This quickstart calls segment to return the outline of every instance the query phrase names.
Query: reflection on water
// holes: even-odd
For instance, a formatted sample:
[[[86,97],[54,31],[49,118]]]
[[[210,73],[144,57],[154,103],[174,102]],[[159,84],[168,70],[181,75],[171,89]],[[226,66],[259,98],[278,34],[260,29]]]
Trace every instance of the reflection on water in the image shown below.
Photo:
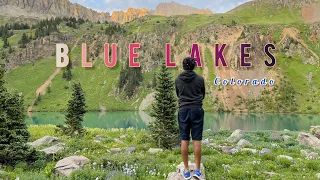
[[[204,129],[218,130],[221,129],[231,129],[229,130],[241,129],[249,131],[258,130],[281,130],[285,129],[294,130],[309,130],[310,126],[320,124],[320,115],[289,114],[250,114],[228,113],[217,113],[205,112],[205,118]],[[146,112],[107,112],[102,114],[98,112],[89,112],[85,115],[83,124],[85,127],[110,129],[111,128],[127,128],[132,127],[140,129],[147,129],[147,124],[153,120]],[[39,112],[31,114],[33,119],[27,118],[27,124],[35,124],[39,125],[48,124],[64,124],[64,114],[56,112]]]

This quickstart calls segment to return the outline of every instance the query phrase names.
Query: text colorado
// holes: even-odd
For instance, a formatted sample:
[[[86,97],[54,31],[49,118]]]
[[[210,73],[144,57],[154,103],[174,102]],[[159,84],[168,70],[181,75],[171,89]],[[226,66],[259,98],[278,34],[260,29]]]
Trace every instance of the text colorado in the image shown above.
[[[246,86],[250,85],[255,86],[268,86],[266,85],[273,86],[275,84],[275,80],[266,78],[266,77],[262,79],[251,79],[253,80],[247,79],[236,79],[233,77],[229,79],[221,79],[220,77],[216,77],[214,81],[214,85],[217,86],[223,85],[224,86],[230,85],[233,86],[235,85],[240,86]]]

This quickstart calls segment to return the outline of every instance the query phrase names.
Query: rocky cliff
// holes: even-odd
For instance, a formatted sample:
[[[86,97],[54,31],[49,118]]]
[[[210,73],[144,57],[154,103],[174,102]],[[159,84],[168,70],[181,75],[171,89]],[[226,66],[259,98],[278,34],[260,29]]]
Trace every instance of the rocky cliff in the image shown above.
[[[173,15],[180,15],[197,14],[213,14],[213,12],[211,10],[207,9],[202,9],[200,10],[196,8],[184,5],[174,2],[169,2],[171,3],[160,3],[156,8],[153,14],[156,15],[170,16]]]
[[[112,13],[111,20],[122,24],[128,22],[129,22],[137,18],[144,17],[142,16],[147,16],[150,12],[149,10],[145,8],[141,9],[129,8],[126,12],[122,11],[116,11]]]
[[[73,17],[87,19],[93,21],[104,21],[109,20],[111,14],[107,13],[100,13],[94,10],[85,7],[76,3],[72,3],[68,0],[0,0],[0,15],[15,17],[24,16],[26,17],[41,18],[41,19],[53,17]]]

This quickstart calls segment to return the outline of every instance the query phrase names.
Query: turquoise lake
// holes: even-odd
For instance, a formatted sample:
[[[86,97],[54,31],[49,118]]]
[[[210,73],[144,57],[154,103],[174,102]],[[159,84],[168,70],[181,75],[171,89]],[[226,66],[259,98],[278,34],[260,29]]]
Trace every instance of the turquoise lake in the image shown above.
[[[303,130],[309,130],[311,125],[320,125],[320,114],[306,114],[256,114],[222,113],[205,112],[205,116],[204,129],[218,130],[223,129],[229,129],[231,130],[240,129],[248,131],[263,130],[283,130],[285,129],[298,131]],[[147,124],[153,120],[146,112],[125,112],[107,112],[103,113],[97,112],[87,112],[84,119],[83,126],[91,128],[101,128],[105,129],[116,128],[127,128],[131,127],[139,129],[147,129]],[[26,121],[28,125],[64,124],[64,114],[57,112],[32,112],[32,118],[28,117]]]

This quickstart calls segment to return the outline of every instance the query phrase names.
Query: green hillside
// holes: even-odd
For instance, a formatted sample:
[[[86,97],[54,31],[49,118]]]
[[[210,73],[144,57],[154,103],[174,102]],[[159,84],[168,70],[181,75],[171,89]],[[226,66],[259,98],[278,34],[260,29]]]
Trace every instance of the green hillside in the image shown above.
[[[138,34],[148,34],[152,33],[165,34],[169,32],[174,32],[176,39],[181,39],[187,33],[193,32],[202,28],[213,24],[218,25],[224,25],[228,27],[241,26],[251,27],[257,29],[262,34],[271,36],[276,44],[282,39],[282,29],[285,27],[291,27],[299,29],[303,35],[301,37],[316,54],[320,57],[320,52],[317,46],[314,42],[309,41],[310,34],[308,25],[303,24],[300,15],[300,10],[296,9],[280,8],[275,11],[273,5],[262,3],[261,5],[247,8],[232,14],[195,15],[166,17],[160,16],[147,16],[122,25],[115,25],[125,32],[118,34],[118,38],[130,37],[134,37]],[[141,102],[147,95],[153,91],[152,86],[153,75],[157,68],[150,72],[143,72],[143,80],[136,89],[133,97],[127,98],[124,92],[118,92],[119,77],[124,64],[127,60],[122,59],[118,59],[118,65],[113,68],[106,68],[103,61],[103,48],[100,48],[100,53],[95,59],[94,67],[87,69],[80,67],[81,48],[80,50],[81,42],[77,44],[69,44],[70,49],[74,47],[70,57],[77,65],[71,69],[72,75],[72,81],[68,81],[62,77],[63,73],[67,69],[62,69],[59,74],[55,76],[51,83],[49,92],[44,95],[33,108],[34,111],[61,111],[65,110],[67,102],[70,97],[71,91],[71,82],[76,81],[81,83],[86,94],[88,110],[98,110],[103,107],[110,111],[121,110],[137,110]],[[298,112],[302,113],[306,112],[311,113],[319,112],[320,106],[319,91],[317,87],[320,87],[319,70],[316,65],[310,65],[303,64],[300,57],[288,58],[279,50],[277,57],[278,61],[278,65],[281,69],[279,72],[291,83],[297,92]],[[51,55],[37,59],[34,63],[26,63],[9,71],[5,77],[10,90],[24,93],[26,107],[29,106],[36,96],[35,92],[48,78],[55,70],[55,58]],[[72,34],[75,42],[78,40],[83,41],[83,35],[92,34],[99,38],[99,35],[104,33],[106,29],[115,27],[112,23],[106,24],[101,24],[89,22],[78,24],[76,28],[72,28],[66,25],[66,22],[62,22],[58,27],[59,34]],[[208,81],[212,82],[215,77],[213,56],[208,48],[202,56],[208,67]],[[13,36],[8,39],[10,44],[17,52],[20,49],[18,44],[23,32],[30,33],[34,36],[35,30],[15,30]],[[213,98],[206,98],[204,105],[206,110],[213,110],[212,105],[215,101]],[[313,75],[312,84],[308,84],[305,75],[311,72]],[[1,53],[7,53],[7,49],[2,48],[4,40],[0,40]],[[175,78],[180,72],[176,69],[171,69]],[[202,76],[203,69],[199,68],[195,71]],[[164,60],[164,57],[156,59],[155,61]],[[4,62],[3,58],[0,61]]]

